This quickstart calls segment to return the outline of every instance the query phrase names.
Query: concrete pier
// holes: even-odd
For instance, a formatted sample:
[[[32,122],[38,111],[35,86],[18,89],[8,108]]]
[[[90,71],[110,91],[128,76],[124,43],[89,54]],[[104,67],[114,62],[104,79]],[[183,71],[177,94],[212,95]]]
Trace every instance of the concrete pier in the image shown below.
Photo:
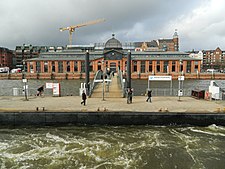
[[[87,106],[80,105],[81,98],[77,96],[59,97],[30,97],[28,101],[24,101],[24,97],[1,97],[0,98],[0,125],[10,125],[14,126],[29,125],[37,125],[42,126],[49,125],[88,124],[92,125],[96,124],[113,125],[143,125],[147,124],[152,125],[193,125],[204,126],[212,124],[221,125],[225,125],[225,114],[224,110],[225,106],[225,101],[213,101],[199,100],[189,97],[182,97],[178,103],[178,97],[153,97],[153,102],[151,103],[146,102],[146,96],[137,96],[133,98],[133,104],[126,104],[126,98],[108,98],[104,101],[99,98],[87,98]]]

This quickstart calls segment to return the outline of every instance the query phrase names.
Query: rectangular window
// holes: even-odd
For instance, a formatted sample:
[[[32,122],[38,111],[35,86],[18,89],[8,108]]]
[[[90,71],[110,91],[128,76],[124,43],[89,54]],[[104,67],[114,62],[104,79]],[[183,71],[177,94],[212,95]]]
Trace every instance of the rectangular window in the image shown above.
[[[48,72],[48,62],[46,61],[44,61],[44,71],[45,73]]]
[[[141,73],[145,73],[145,61],[141,61]]]
[[[194,68],[195,70],[193,71],[197,72],[198,70],[198,61],[195,61],[194,64],[195,64]]]
[[[172,72],[175,72],[176,68],[175,69],[176,65],[176,62],[174,60],[172,63]]]
[[[168,73],[168,61],[164,61],[163,72],[164,73]]]
[[[52,72],[55,72],[55,63],[56,62],[52,61]]]
[[[78,65],[77,61],[74,61],[74,72],[77,72],[78,70]]]
[[[159,72],[160,72],[160,61],[157,61],[156,71]]]
[[[36,63],[36,69],[37,73],[40,73],[41,72],[41,68],[40,63],[38,60]]]
[[[187,61],[187,73],[191,73],[191,61]]]
[[[58,63],[58,71],[59,73],[63,73],[63,63],[64,62],[60,61]]]
[[[152,61],[149,61],[149,72],[152,72],[153,68],[152,70]]]
[[[34,73],[34,71],[33,68],[34,70],[33,62],[29,62],[30,66],[30,73]]]
[[[85,72],[85,62],[83,61],[81,61],[81,71],[82,73]]]
[[[70,61],[67,61],[66,65],[67,67],[67,72],[70,72]]]
[[[133,64],[133,72],[137,72],[137,61],[134,61]]]

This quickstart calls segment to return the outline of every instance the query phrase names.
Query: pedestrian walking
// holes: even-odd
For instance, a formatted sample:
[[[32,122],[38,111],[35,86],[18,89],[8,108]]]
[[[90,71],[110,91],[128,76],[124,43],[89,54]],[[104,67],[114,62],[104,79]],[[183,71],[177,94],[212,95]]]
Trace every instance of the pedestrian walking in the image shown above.
[[[130,91],[130,103],[132,103],[133,92],[133,88],[131,88]]]
[[[152,90],[148,90],[147,93],[147,97],[148,97],[146,101],[146,102],[150,101],[148,102],[152,102],[152,98],[151,100],[152,94]]]
[[[87,97],[85,91],[83,91],[82,95],[82,99],[81,104],[83,104],[85,106],[86,105],[86,101]]]
[[[129,88],[127,90],[127,104],[132,103],[133,89]]]

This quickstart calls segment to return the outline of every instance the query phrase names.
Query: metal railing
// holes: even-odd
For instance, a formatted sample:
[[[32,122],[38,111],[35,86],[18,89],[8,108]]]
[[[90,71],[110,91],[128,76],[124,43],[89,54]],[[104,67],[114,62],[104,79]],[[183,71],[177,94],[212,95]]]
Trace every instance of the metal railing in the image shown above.
[[[97,80],[101,80],[102,75],[103,77],[103,72],[100,70],[98,70],[95,75],[91,86],[90,87],[90,91],[89,95],[91,96],[91,94],[92,94],[94,89],[98,83],[99,82],[94,81]]]
[[[124,98],[126,93],[125,92],[125,88],[123,80],[123,74],[121,70],[120,69],[119,67],[118,70],[118,81],[119,85],[121,88],[122,94]]]
[[[178,96],[178,89],[162,88],[151,88],[152,92],[152,96]],[[183,96],[191,96],[191,89],[183,89]],[[146,92],[147,94],[147,90],[146,88]]]

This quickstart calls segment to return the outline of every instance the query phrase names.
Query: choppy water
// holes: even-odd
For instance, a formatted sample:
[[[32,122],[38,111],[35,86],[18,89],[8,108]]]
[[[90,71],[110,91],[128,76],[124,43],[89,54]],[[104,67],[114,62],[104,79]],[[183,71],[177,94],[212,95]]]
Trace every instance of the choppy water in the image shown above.
[[[131,169],[135,168],[140,169],[192,169],[221,169],[225,167],[225,127],[221,127],[213,125],[208,127],[165,127],[143,126],[120,126],[116,127],[106,126],[77,126],[50,128],[33,128],[11,129],[0,129],[0,168],[19,168],[23,169],[28,168],[52,169],[65,168],[79,168],[87,169],[91,168],[102,169],[125,169],[123,168]]]

